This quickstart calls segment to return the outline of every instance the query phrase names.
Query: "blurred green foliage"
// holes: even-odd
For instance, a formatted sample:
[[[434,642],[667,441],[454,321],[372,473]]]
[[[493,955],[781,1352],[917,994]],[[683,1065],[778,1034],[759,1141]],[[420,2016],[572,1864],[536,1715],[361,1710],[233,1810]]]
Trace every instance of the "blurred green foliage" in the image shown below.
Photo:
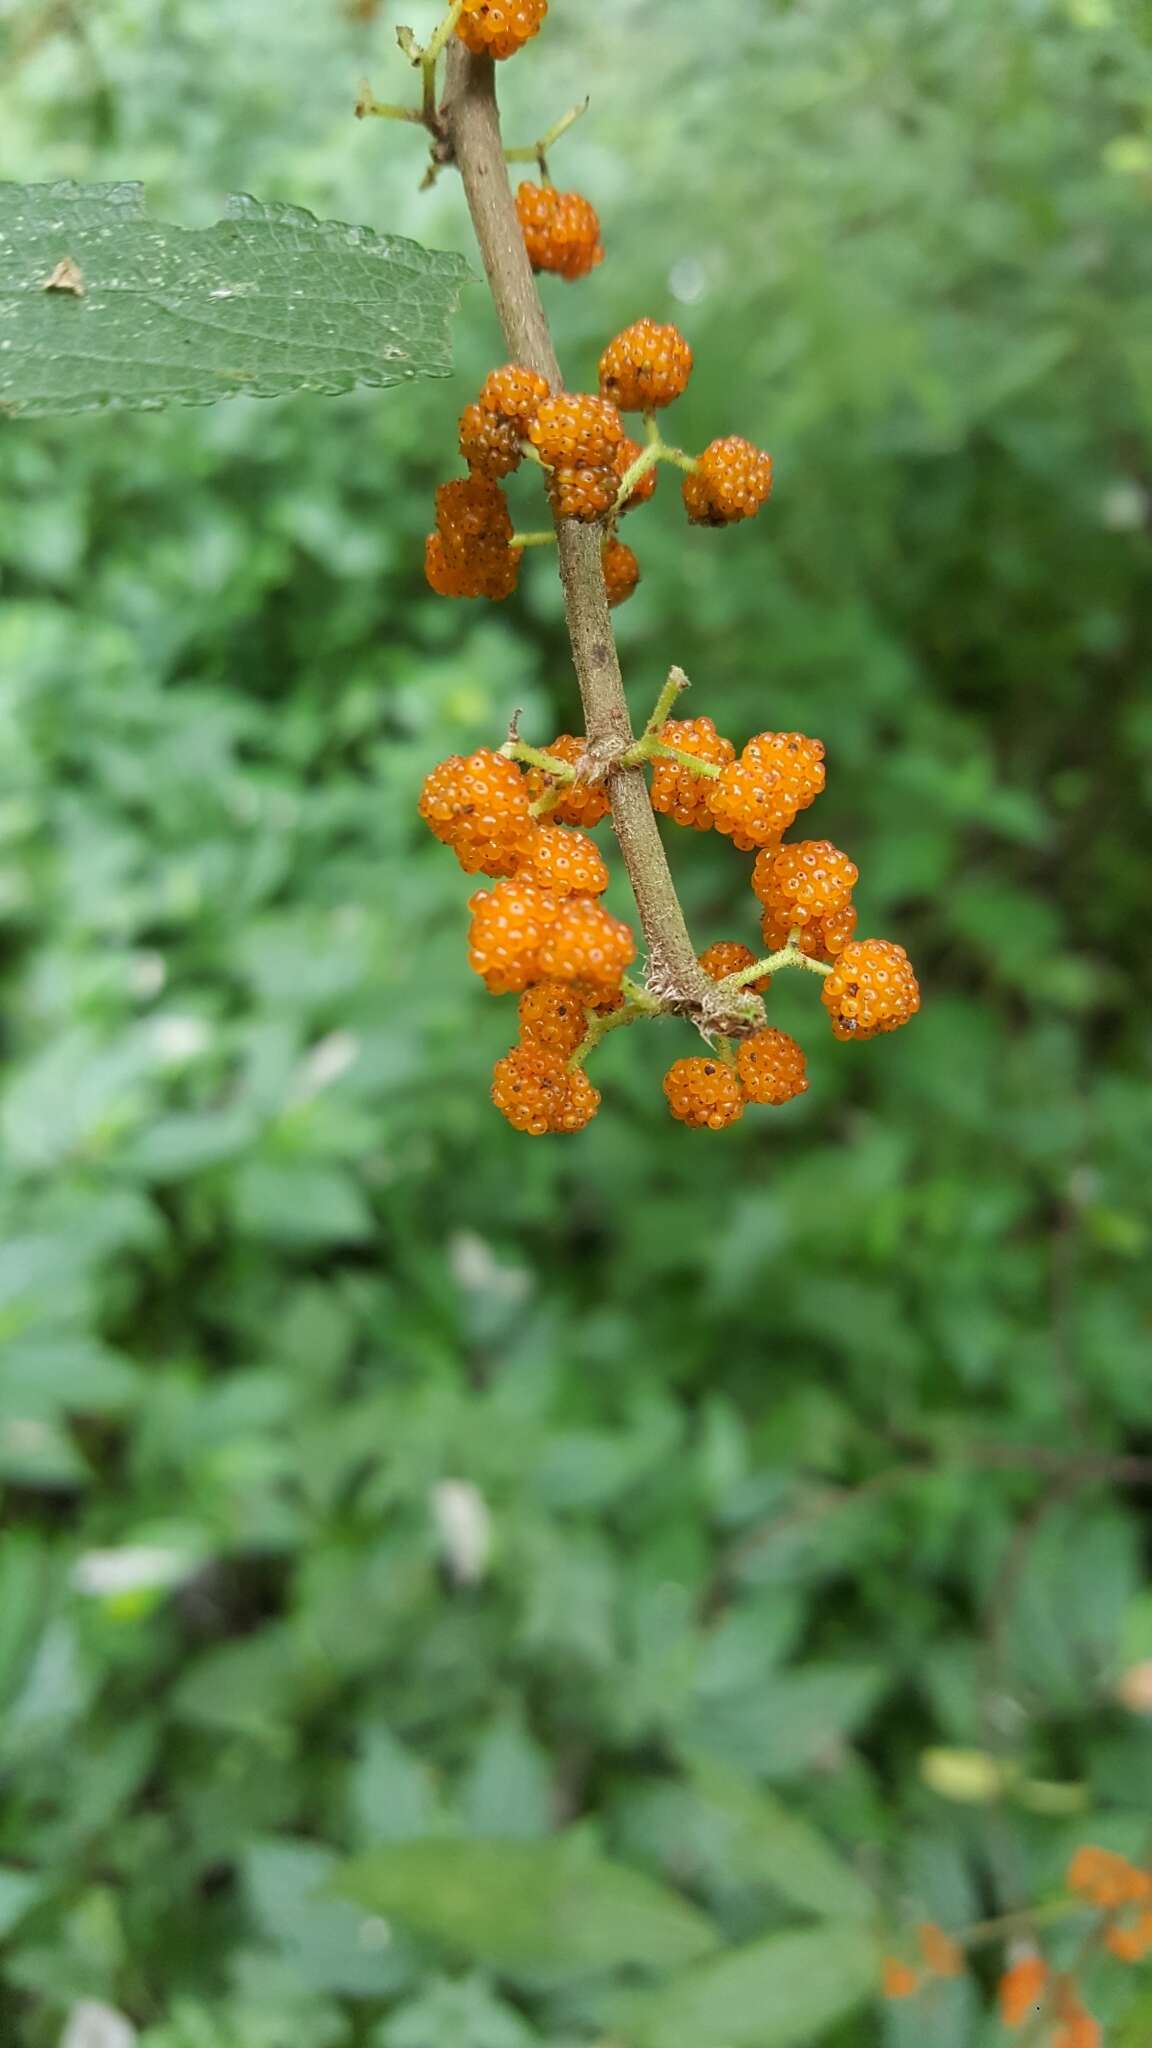
[[[459,406],[499,347],[482,292],[465,295],[455,386],[124,419],[10,424],[0,435],[0,877],[5,1002],[0,1109],[0,2038],[24,2048],[122,2048],[104,2006],[155,2048],[711,2048],[993,2043],[972,1983],[879,2016],[870,1998],[876,1931],[930,1915],[951,1928],[1051,1893],[1077,1840],[1140,1850],[1152,1827],[1152,1725],[1123,1676],[1152,1656],[1147,1490],[1152,1429],[1146,813],[1151,784],[1152,36],[1142,0],[913,0],[562,5],[545,34],[505,76],[510,134],[526,140],[585,90],[594,104],[554,167],[600,203],[610,260],[588,285],[547,295],[572,376],[638,312],[678,318],[698,351],[683,438],[742,430],[774,449],[778,495],[757,525],[726,535],[685,532],[668,486],[632,525],[646,580],[618,627],[637,711],[675,658],[723,730],[798,726],[826,739],[831,781],[814,822],[861,861],[863,927],[907,942],[927,992],[914,1028],[864,1049],[832,1044],[811,985],[773,990],[773,1012],[810,1050],[811,1093],[716,1139],[669,1125],[658,1077],[688,1033],[624,1033],[603,1048],[604,1113],[575,1143],[518,1140],[487,1104],[487,1068],[514,1028],[464,964],[465,880],[413,822],[427,764],[501,730],[513,706],[537,740],[578,718],[549,564],[497,613],[440,604],[422,586],[419,547]],[[466,250],[466,221],[450,179],[421,199],[417,137],[349,118],[358,76],[390,90],[392,6],[213,0],[12,0],[0,17],[0,175],[145,179],[163,217],[208,223],[229,188]],[[687,834],[671,851],[699,942],[755,934],[745,861]],[[1113,1966],[1089,1985],[1121,2048],[1149,2040],[1149,1986]]]

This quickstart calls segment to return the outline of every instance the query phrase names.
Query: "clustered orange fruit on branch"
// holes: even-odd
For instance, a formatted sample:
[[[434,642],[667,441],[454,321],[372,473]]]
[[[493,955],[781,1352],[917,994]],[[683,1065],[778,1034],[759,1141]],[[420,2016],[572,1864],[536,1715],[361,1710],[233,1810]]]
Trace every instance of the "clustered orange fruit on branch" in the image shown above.
[[[1138,1964],[1152,1953],[1152,1871],[1113,1851],[1087,1844],[1074,1854],[1066,1872],[1066,1918],[1084,1910],[1093,1915],[1082,1950],[1085,1959],[1100,1948],[1125,1964]],[[1038,2048],[1102,2048],[1101,2026],[1087,2008],[1077,1982],[1077,1968],[1055,1969],[1042,1954],[1032,1935],[1016,1935],[1010,1944],[1008,1961],[996,1984],[996,2006],[1002,2025],[1011,2032],[1030,2028],[1028,2039]],[[881,1977],[885,1998],[899,2001],[915,1998],[929,1990],[934,1980],[958,1976],[967,1968],[963,1936],[955,1939],[930,1922],[915,1929],[916,1955],[890,1954],[883,1959]],[[973,1931],[971,1941],[982,1941],[1006,1931],[1003,1923],[991,1922]],[[1029,1916],[1012,1914],[1007,1921],[1015,1928]]]
[[[584,1064],[608,1031],[662,1014],[685,1014],[697,1025],[708,1051],[675,1061],[663,1083],[671,1115],[693,1128],[725,1129],[752,1105],[782,1106],[807,1091],[805,1055],[795,1040],[766,1021],[762,999],[776,971],[801,967],[823,978],[823,1003],[836,1037],[863,1041],[903,1026],[920,1007],[917,981],[903,948],[884,939],[856,939],[855,863],[827,841],[784,838],[825,785],[823,742],[796,732],[760,731],[738,752],[709,719],[670,716],[686,677],[674,670],[641,737],[621,736],[622,700],[608,704],[577,655],[590,739],[564,734],[544,751],[524,744],[514,729],[502,748],[444,760],[424,782],[420,814],[468,871],[491,880],[470,899],[469,962],[491,993],[521,997],[519,1042],[496,1066],[491,1097],[515,1128],[535,1136],[583,1129],[600,1105]],[[524,321],[504,327],[537,362],[497,366],[459,417],[459,449],[468,474],[440,485],[425,557],[427,580],[443,596],[503,600],[515,590],[524,550],[573,533],[567,523],[598,529],[602,588],[584,592],[594,611],[629,599],[641,578],[635,553],[619,536],[620,521],[653,498],[661,465],[680,470],[683,507],[691,524],[720,528],[754,517],[772,493],[772,457],[740,436],[722,436],[695,456],[666,440],[657,421],[688,388],[694,353],[676,326],[642,316],[614,337],[601,353],[595,392],[559,388],[551,350],[533,344],[538,302]],[[651,809],[692,831],[715,830],[755,857],[752,879],[768,958],[726,940],[694,958],[649,814],[643,867],[622,796],[615,813],[650,951],[646,980],[629,977],[638,949],[630,928],[604,906],[609,870],[587,832],[612,812],[615,778],[651,765]],[[539,32],[547,0],[455,0],[424,50],[402,29],[400,43],[424,75],[424,105],[416,112],[381,107],[364,96],[358,109],[422,120],[434,136],[434,162],[458,161],[473,196],[449,97],[437,112],[434,74],[441,51],[457,37],[455,71],[488,94],[490,151],[482,175],[489,202],[502,167],[489,68],[476,58],[509,59]],[[499,228],[484,235],[485,203],[472,203],[493,284],[511,243],[515,259],[503,278],[505,304],[532,292],[530,270],[580,279],[602,263],[604,251],[597,212],[581,194],[558,192],[548,178],[545,142],[503,156],[538,159],[541,182],[501,187]],[[546,532],[517,532],[504,491],[505,481],[526,464],[540,472],[554,524]],[[628,434],[624,415],[642,416],[643,438]],[[566,588],[570,627],[581,600]],[[595,560],[580,555],[595,586]]]

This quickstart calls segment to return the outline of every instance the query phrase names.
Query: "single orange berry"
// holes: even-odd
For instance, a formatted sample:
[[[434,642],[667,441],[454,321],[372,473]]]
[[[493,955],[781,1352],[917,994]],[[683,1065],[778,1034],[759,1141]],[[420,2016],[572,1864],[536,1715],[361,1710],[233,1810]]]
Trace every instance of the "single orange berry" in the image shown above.
[[[654,809],[682,826],[699,831],[710,829],[716,821],[711,805],[712,781],[673,760],[665,760],[655,757],[650,796]],[[662,743],[723,770],[736,759],[733,744],[718,733],[712,720],[706,716],[689,720],[667,720],[658,736]]]
[[[595,468],[614,464],[617,451],[625,435],[617,407],[597,395],[564,392],[542,401],[530,430],[530,438],[548,467],[569,466]]]
[[[531,813],[528,787],[524,775],[514,762],[490,750],[480,749],[465,758],[456,754],[436,766],[424,780],[418,811],[438,839],[452,848],[465,871],[499,876],[513,873],[536,829]]]
[[[748,1099],[759,1104],[781,1106],[808,1090],[805,1055],[797,1042],[782,1031],[769,1027],[754,1034],[740,1044],[737,1053],[737,1065],[741,1084]]]
[[[711,443],[697,459],[696,469],[684,478],[683,499],[691,523],[721,526],[735,523],[755,515],[771,493],[773,477],[772,458],[741,437],[728,437]]]
[[[824,743],[797,733],[764,733],[755,736],[709,788],[707,799],[716,827],[743,850],[772,845],[825,787]]]
[[[558,274],[571,282],[584,276],[604,260],[598,216],[587,200],[577,193],[563,193],[550,186],[525,182],[519,185],[516,196],[516,212],[533,269]]]
[[[544,939],[558,913],[557,900],[519,877],[498,882],[492,890],[478,892],[469,902],[472,915],[469,945],[469,963],[492,994],[517,993],[548,972],[539,961]]]
[[[813,840],[788,843],[760,850],[752,874],[752,889],[764,906],[792,928],[838,913],[847,906],[860,873],[855,864],[828,841]]]
[[[493,479],[498,479],[516,470],[522,460],[521,432],[516,423],[476,402],[466,407],[459,420],[459,443],[461,455],[472,472]]]
[[[997,1988],[997,2002],[1001,2019],[1005,2027],[1013,2030],[1022,2027],[1039,2013],[1047,1995],[1052,1975],[1044,1959],[1036,1953],[1018,1957],[1002,1975]]]
[[[657,487],[659,469],[653,464],[636,480],[623,504],[619,508],[621,515],[628,513],[652,498]],[[618,447],[615,456],[615,465],[618,477],[622,481],[627,472],[643,452],[641,444],[625,434]]]
[[[635,941],[629,928],[592,896],[573,894],[558,901],[539,948],[539,972],[543,977],[574,982],[587,982],[606,989],[618,990],[622,976],[635,958]]]
[[[525,438],[541,403],[550,394],[550,385],[544,377],[523,366],[511,364],[499,367],[488,374],[482,387],[478,401],[483,408],[516,425]]]
[[[883,940],[852,941],[838,954],[830,974],[825,978],[821,994],[837,1039],[863,1041],[905,1025],[921,1007],[919,985],[905,949],[896,943]]]
[[[755,964],[756,956],[748,947],[739,942],[715,942],[697,957],[699,964],[710,979],[719,982],[734,974],[743,972]],[[770,977],[765,976],[748,985],[757,994],[765,995],[770,985]]]
[[[919,1974],[911,1965],[896,1956],[884,1956],[881,1967],[881,1984],[884,1998],[889,2001],[902,2001],[915,1996],[920,1988]]]
[[[580,832],[557,824],[537,825],[522,845],[517,875],[558,897],[576,893],[599,895],[608,887],[609,875],[604,859],[595,843]]]
[[[856,907],[850,903],[828,916],[812,918],[802,925],[793,927],[787,907],[782,914],[773,909],[766,909],[761,922],[761,929],[766,951],[775,952],[783,948],[795,933],[799,950],[808,958],[830,962],[854,936],[858,920]]]
[[[494,1104],[516,1130],[532,1136],[581,1130],[589,1123],[599,1107],[601,1098],[582,1070],[568,1068],[562,1055],[543,1045],[531,1042],[517,1046],[495,1064],[491,1094]]]
[[[606,786],[602,783],[578,781],[559,785],[560,795],[548,814],[551,821],[589,828],[599,823],[609,814],[611,806]],[[586,741],[581,737],[561,733],[544,751],[577,770],[586,752]],[[528,771],[527,785],[530,801],[535,802],[556,786],[542,769],[533,768]]]
[[[600,392],[623,411],[650,411],[670,405],[686,388],[693,365],[693,351],[674,325],[663,325],[643,317],[614,338],[599,360]]]
[[[663,1086],[673,1118],[693,1128],[724,1129],[735,1123],[744,1114],[745,1100],[737,1076],[733,1070],[717,1060],[705,1056],[678,1060],[665,1076]]]
[[[1133,1964],[1143,1961],[1152,1951],[1152,1908],[1145,1907],[1134,1921],[1121,1923],[1109,1927],[1104,1936],[1105,1945],[1115,1957],[1123,1962]]]
[[[631,548],[615,538],[603,544],[602,563],[609,606],[614,608],[627,601],[635,591],[640,579],[639,563]]]
[[[592,524],[604,519],[614,508],[618,487],[618,477],[614,468],[600,467],[590,468],[564,465],[548,471],[548,492],[556,517]]]
[[[523,1041],[538,1043],[566,1060],[574,1053],[586,1034],[587,1010],[579,985],[565,982],[542,981],[526,989],[520,998],[519,1011],[520,1033]]]
[[[517,53],[540,29],[548,10],[548,0],[462,0],[463,12],[457,24],[457,34],[474,54],[505,60]]]
[[[918,1943],[925,1966],[932,1975],[941,1978],[953,1978],[961,1976],[965,1969],[965,1957],[961,1947],[935,1923],[921,1923],[916,1930]]]

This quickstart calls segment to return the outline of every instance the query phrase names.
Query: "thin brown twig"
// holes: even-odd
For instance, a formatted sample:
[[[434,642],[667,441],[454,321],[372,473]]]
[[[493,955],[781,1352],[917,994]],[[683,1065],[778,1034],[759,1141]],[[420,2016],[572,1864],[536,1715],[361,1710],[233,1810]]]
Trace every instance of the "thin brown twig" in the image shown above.
[[[620,758],[635,742],[609,613],[601,561],[601,529],[562,519],[557,523],[558,551],[569,637],[582,702],[589,757],[605,769],[614,825],[638,909],[648,956],[647,986],[668,1010],[684,1015],[706,1030],[740,1036],[764,1023],[761,1005],[741,1003],[738,1016],[699,966],[667,862],[642,768],[621,766]],[[491,293],[511,359],[539,372],[555,390],[562,388],[561,370],[520,229],[505,160],[491,59],[471,54],[459,40],[449,50],[441,120],[462,180]]]

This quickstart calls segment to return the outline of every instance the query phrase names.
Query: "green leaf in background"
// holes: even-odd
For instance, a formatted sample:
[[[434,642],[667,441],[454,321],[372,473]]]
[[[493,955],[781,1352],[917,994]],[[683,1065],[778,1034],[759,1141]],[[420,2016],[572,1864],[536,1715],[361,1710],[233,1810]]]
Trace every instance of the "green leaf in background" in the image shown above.
[[[42,1890],[41,1880],[37,1876],[6,1866],[0,1866],[0,1938],[7,1935],[20,1919],[36,1902]]]
[[[379,387],[450,372],[448,327],[469,269],[461,257],[338,222],[321,222],[302,209],[233,196],[223,218],[209,229],[187,230],[148,218],[141,185],[0,185],[0,413],[27,415],[207,403],[239,393],[265,397],[301,390],[331,394],[362,384]]]
[[[831,1926],[772,1936],[681,1974],[654,1995],[631,2005],[626,2025],[641,2048],[792,2048],[819,2039],[825,2030],[857,2008],[873,1989],[877,1965],[876,1947],[858,1928]]]
[[[635,1871],[585,1852],[565,1839],[538,1843],[504,1840],[427,1840],[391,1845],[346,1865],[335,1882],[339,1892],[372,1912],[393,1918],[414,1932],[475,1958],[516,1970],[603,1971],[626,1965],[669,1967],[707,1954],[717,1943],[710,1922],[670,1891]]]
[[[726,1857],[734,1874],[765,1883],[794,1905],[820,1916],[865,1920],[874,1917],[877,1902],[871,1889],[847,1864],[809,1821],[738,1773],[706,1762],[695,1773],[695,1790],[706,1813],[725,1824],[729,1833]]]

